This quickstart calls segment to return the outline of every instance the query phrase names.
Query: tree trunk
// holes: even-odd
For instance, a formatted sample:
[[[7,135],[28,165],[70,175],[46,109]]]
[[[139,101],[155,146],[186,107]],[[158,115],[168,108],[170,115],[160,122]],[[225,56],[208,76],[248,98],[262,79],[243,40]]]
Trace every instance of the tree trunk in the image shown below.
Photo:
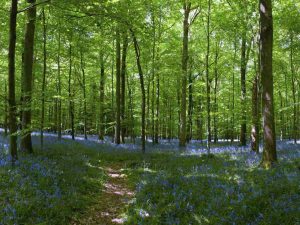
[[[121,117],[121,142],[124,143],[125,143],[126,128],[125,119],[125,112],[126,94],[125,96],[126,90],[126,71],[127,67],[126,66],[128,43],[128,36],[127,32],[124,32],[123,37],[123,46],[122,53],[121,72],[121,107],[120,111]]]
[[[189,58],[188,53],[189,30],[189,16],[191,8],[191,2],[187,1],[187,3],[185,0],[184,5],[184,11],[183,32],[183,42],[182,63],[182,69],[181,86],[182,84],[181,93],[181,100],[180,121],[180,129],[179,146],[181,147],[185,147],[186,145],[186,115],[187,105],[186,100],[187,88],[188,58]]]
[[[117,27],[116,36],[116,105],[117,109],[116,112],[116,128],[115,143],[120,145],[121,141],[120,137],[121,133],[121,97],[120,93],[121,85],[121,70],[120,72],[121,66],[121,51],[120,36],[120,32],[118,28]]]
[[[86,80],[85,71],[85,67],[83,51],[81,48],[81,63],[82,77],[83,81],[82,86],[83,90],[84,106],[84,136],[85,140],[89,139],[87,137],[87,107],[86,90]]]
[[[7,136],[8,132],[8,124],[9,126],[8,121],[8,96],[7,87],[7,83],[6,79],[4,84],[5,88],[5,110],[4,108],[5,112],[4,127],[4,135]]]
[[[75,136],[74,121],[74,98],[72,91],[72,86],[71,88],[72,82],[71,84],[72,80],[72,45],[70,42],[69,51],[69,76],[68,83],[69,101],[69,110],[70,120],[71,130],[72,140],[75,140]]]
[[[210,45],[210,24],[211,4],[211,0],[209,0],[208,5],[207,24],[207,43],[206,62],[206,91],[207,109],[207,146],[208,154],[210,154],[211,136],[211,101],[210,103],[211,99],[210,93],[211,91],[211,84],[209,72],[209,63]]]
[[[142,112],[142,130],[141,134],[142,148],[142,152],[145,153],[146,136],[145,131],[145,123],[146,105],[146,99],[144,81],[144,76],[140,60],[140,49],[138,43],[138,42],[132,29],[131,28],[131,32],[133,39],[135,49],[137,65],[139,73],[140,78],[140,82],[142,97],[142,108],[141,106]]]
[[[252,120],[251,139],[251,148],[253,152],[259,153],[259,110],[258,103],[259,105],[258,97],[259,99],[258,90],[258,84],[259,80],[258,77],[258,73],[254,78],[252,90]]]
[[[191,66],[189,74],[188,85],[188,101],[189,99],[188,108],[188,120],[187,137],[187,141],[191,141],[193,136],[193,112],[194,108],[193,95],[193,85],[192,70],[192,66]]]
[[[43,149],[44,141],[44,136],[43,138],[44,131],[44,127],[45,109],[45,94],[46,82],[47,64],[47,39],[46,41],[47,36],[45,12],[45,11],[44,7],[42,11],[43,25],[43,72],[42,91],[42,106],[40,130],[41,134],[40,141],[41,145],[41,149]]]
[[[219,76],[218,72],[218,68],[219,50],[219,44],[217,41],[216,45],[215,60],[215,66],[214,70],[215,76],[214,93],[214,115],[213,119],[214,123],[214,143],[217,143],[218,141],[218,117],[218,106],[217,99],[218,81]]]
[[[10,152],[13,166],[15,162],[18,158],[17,153],[17,137],[16,133],[17,131],[16,107],[15,92],[15,59],[16,37],[17,16],[18,6],[18,0],[12,0],[11,3],[10,17],[9,32],[9,47],[8,66],[9,70],[8,75],[8,89],[9,117],[9,121],[10,143]]]
[[[22,86],[23,94],[22,92],[23,102],[22,124],[23,134],[21,140],[21,149],[29,153],[33,152],[31,137],[31,109],[33,78],[33,65],[34,43],[35,29],[36,11],[36,7],[33,7],[27,10],[27,21],[25,33],[24,46],[24,58],[23,71]],[[27,0],[28,3],[33,4],[37,1],[35,0]]]
[[[292,89],[293,107],[293,134],[294,144],[298,143],[297,142],[297,110],[296,93],[296,87],[295,89],[296,84],[295,75],[294,60],[293,56],[294,50],[293,48],[294,42],[293,34],[290,34],[290,64],[292,79]]]
[[[130,113],[130,131],[131,139],[132,143],[135,143],[135,132],[134,128],[135,130],[134,119],[134,107],[133,96],[132,89],[130,85],[128,75],[127,77],[127,81],[129,102],[128,109]]]
[[[274,111],[273,86],[272,56],[273,50],[273,30],[272,7],[272,0],[260,0],[259,4],[260,14],[260,52],[261,68],[260,68],[262,83],[262,97],[263,119],[264,146],[262,163],[264,167],[269,167],[277,161],[276,145],[276,141]]]
[[[60,60],[61,42],[61,34],[60,29],[59,27],[58,36],[58,52],[57,59],[58,75],[57,73],[58,79],[58,93],[59,97],[58,102],[58,140],[61,140],[62,136],[62,107],[61,84],[61,73]]]
[[[240,138],[240,142],[241,146],[246,146],[246,102],[246,64],[247,66],[246,59],[246,31],[244,31],[243,34],[242,38],[241,53],[241,121]]]
[[[103,50],[101,50],[100,55],[100,68],[101,72],[100,73],[100,92],[99,115],[99,140],[104,140],[105,130],[105,123],[104,125],[105,120],[104,119],[105,115],[104,111],[105,91],[105,68],[104,55]]]
[[[233,65],[232,80],[232,115],[231,132],[231,142],[232,144],[235,138],[235,64],[237,52],[236,39],[235,37],[234,48],[234,61]]]

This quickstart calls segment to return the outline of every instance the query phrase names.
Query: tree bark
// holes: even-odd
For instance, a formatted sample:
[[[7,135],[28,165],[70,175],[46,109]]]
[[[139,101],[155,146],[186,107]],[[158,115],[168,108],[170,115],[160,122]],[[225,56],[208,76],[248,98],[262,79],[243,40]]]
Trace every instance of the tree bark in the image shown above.
[[[70,42],[69,51],[69,75],[68,82],[69,106],[69,112],[70,120],[71,130],[72,140],[75,140],[75,136],[74,121],[74,98],[72,91],[72,86],[71,88],[72,82],[72,64],[73,66],[72,57],[72,45]]]
[[[214,115],[213,119],[214,123],[214,143],[217,143],[218,141],[218,105],[217,98],[218,84],[219,74],[218,69],[219,51],[219,44],[220,43],[216,42],[215,63],[214,74],[215,74],[214,81]]]
[[[259,82],[258,73],[254,78],[253,82],[252,91],[252,120],[251,139],[251,148],[253,152],[259,153],[259,106],[258,108],[259,104],[258,83]]]
[[[8,132],[8,116],[9,118],[8,113],[8,96],[7,87],[7,83],[6,79],[4,84],[5,88],[5,110],[4,108],[5,112],[4,125],[4,135],[7,136]]]
[[[273,30],[272,7],[272,0],[259,0],[260,22],[260,54],[261,68],[260,68],[262,83],[262,97],[263,119],[263,128],[264,144],[262,164],[266,167],[271,167],[277,160],[276,145],[276,141],[274,111],[273,86],[272,56],[273,50]]]
[[[100,56],[100,68],[101,72],[100,73],[100,92],[99,115],[99,140],[104,140],[105,130],[104,118],[105,116],[104,110],[105,98],[105,69],[104,54],[102,50],[101,49]]]
[[[141,134],[142,148],[142,152],[145,153],[146,136],[145,125],[146,106],[146,97],[144,81],[144,76],[141,64],[140,55],[140,50],[138,42],[136,38],[135,34],[132,29],[130,30],[132,35],[135,49],[137,65],[139,73],[141,90],[142,96],[142,108],[141,106],[142,112],[142,130]]]
[[[207,24],[207,43],[206,62],[206,87],[207,113],[207,148],[208,154],[210,154],[211,136],[211,93],[211,84],[209,72],[209,64],[210,46],[210,32],[211,6],[211,0],[209,0],[208,5]]]
[[[121,85],[121,55],[120,32],[118,28],[117,27],[116,36],[116,108],[117,106],[116,115],[116,129],[115,142],[116,144],[120,144],[121,142],[121,137],[120,139],[121,131],[121,97],[120,93]]]
[[[17,134],[16,136],[17,128],[16,110],[15,87],[15,60],[16,38],[17,15],[18,7],[18,0],[12,0],[11,3],[10,17],[9,32],[9,42],[8,65],[8,89],[9,117],[9,121],[10,143],[10,152],[13,166],[15,162],[18,158],[17,153]]]
[[[44,132],[44,127],[45,109],[45,96],[46,82],[47,64],[47,39],[46,41],[47,36],[46,23],[45,13],[45,9],[43,8],[42,12],[43,28],[43,72],[42,91],[42,106],[40,130],[41,134],[40,141],[41,145],[41,149],[43,149],[44,141],[44,136],[43,138]]]
[[[292,131],[294,143],[295,145],[297,142],[297,110],[296,93],[296,83],[295,76],[294,59],[294,49],[293,47],[294,43],[294,39],[293,34],[290,34],[290,64],[292,79],[292,89],[293,107],[293,133]]]
[[[246,31],[244,31],[243,34],[242,38],[241,53],[241,121],[240,138],[240,142],[241,146],[246,146],[246,127],[247,129],[246,122],[246,64],[247,66],[246,57]]]
[[[191,8],[191,2],[185,0],[183,8],[184,10],[183,32],[183,42],[182,63],[182,69],[181,86],[182,84],[181,91],[181,100],[180,121],[180,129],[179,146],[181,147],[185,147],[186,145],[186,115],[187,105],[186,101],[187,89],[187,81],[188,65],[188,61],[189,55],[188,55],[189,27],[189,16]]]
[[[87,134],[87,107],[86,90],[86,83],[85,66],[84,59],[83,50],[81,49],[80,59],[82,75],[82,87],[83,91],[84,105],[84,137],[86,141],[88,139]]]
[[[62,107],[61,84],[61,71],[60,60],[61,42],[61,33],[60,28],[59,26],[58,37],[58,45],[57,62],[58,72],[57,76],[58,82],[58,93],[59,97],[58,102],[58,140],[61,140],[62,136]]]
[[[127,58],[128,40],[128,36],[127,32],[124,32],[123,37],[123,47],[122,52],[121,71],[121,107],[120,111],[121,117],[121,142],[124,143],[125,143],[126,128],[125,119],[125,115],[126,100],[125,96],[126,98],[125,92],[126,94],[126,80]]]
[[[24,61],[23,68],[22,89],[23,91],[22,95],[23,101],[22,124],[23,134],[21,138],[21,149],[29,153],[33,153],[32,143],[31,138],[31,106],[33,86],[33,67],[34,41],[35,31],[36,11],[36,7],[31,7],[27,12],[27,20],[25,33],[24,46]],[[35,0],[27,0],[28,3],[33,4],[37,1]]]

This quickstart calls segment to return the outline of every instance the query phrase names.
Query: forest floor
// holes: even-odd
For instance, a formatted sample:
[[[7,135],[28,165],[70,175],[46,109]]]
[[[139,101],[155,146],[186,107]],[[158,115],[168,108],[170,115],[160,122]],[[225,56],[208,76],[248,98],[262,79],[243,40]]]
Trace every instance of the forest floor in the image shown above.
[[[39,148],[39,136],[35,133],[33,140],[35,155],[27,155],[20,152],[20,159],[14,168],[10,167],[8,152],[8,139],[0,135],[0,225],[21,224],[108,224],[252,224],[300,224],[300,145],[288,141],[278,142],[278,151],[279,165],[267,171],[259,167],[262,154],[251,153],[249,146],[242,148],[235,144],[223,142],[212,146],[213,155],[206,155],[205,143],[194,141],[189,144],[185,153],[178,151],[178,140],[162,141],[157,147],[147,142],[147,155],[140,154],[139,144],[126,144],[118,146],[112,144],[108,138],[103,142],[96,141],[96,137],[90,136],[88,142],[79,136],[74,143],[66,135],[62,141],[57,141],[55,135],[47,134],[45,138],[45,146],[43,152]]]
[[[96,204],[94,204],[87,210],[78,218],[74,220],[70,223],[74,225],[78,224],[82,225],[91,224],[89,225],[106,224],[108,225],[113,224],[124,224],[125,220],[123,213],[125,213],[124,210],[134,195],[134,191],[128,187],[127,175],[123,173],[121,164],[111,163],[108,167],[104,168],[105,173],[107,174],[108,178],[104,184],[104,188],[102,189],[102,193],[98,196],[94,197],[99,199]]]

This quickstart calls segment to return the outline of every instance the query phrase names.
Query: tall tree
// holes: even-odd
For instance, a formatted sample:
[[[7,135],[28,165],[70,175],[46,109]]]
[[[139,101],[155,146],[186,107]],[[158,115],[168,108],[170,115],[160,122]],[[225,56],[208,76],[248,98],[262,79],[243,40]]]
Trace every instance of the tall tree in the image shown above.
[[[262,97],[263,119],[263,131],[264,143],[262,164],[266,167],[269,167],[277,161],[276,144],[275,124],[274,113],[273,81],[273,67],[272,69],[273,61],[273,28],[272,5],[272,0],[259,0],[260,24],[260,69],[262,84]]]
[[[61,140],[62,136],[62,100],[61,83],[61,68],[60,64],[61,44],[61,35],[60,26],[60,22],[59,20],[58,43],[57,60],[57,83],[58,99],[58,136],[58,140]]]
[[[183,7],[184,11],[183,30],[183,40],[182,61],[182,69],[181,86],[182,84],[181,91],[181,100],[180,121],[180,129],[179,146],[181,147],[185,147],[186,145],[186,115],[187,105],[186,100],[187,90],[187,86],[188,64],[188,57],[189,59],[188,53],[189,31],[189,20],[191,8],[191,3],[189,0],[185,0],[184,3]]]
[[[241,115],[241,121],[240,138],[240,142],[242,146],[246,146],[246,132],[247,128],[246,123],[246,80],[246,70],[247,66],[246,57],[246,42],[247,44],[246,37],[246,30],[244,30],[242,35],[241,48],[241,68],[240,66],[241,72],[241,106],[242,110]],[[245,29],[247,28],[242,28]]]
[[[118,27],[116,30],[116,108],[117,106],[116,113],[116,126],[115,143],[120,145],[121,141],[121,97],[120,93],[121,87],[121,44],[120,31]]]
[[[47,32],[45,10],[43,7],[42,11],[43,29],[43,72],[42,91],[42,100],[41,125],[40,129],[41,133],[40,142],[41,140],[41,148],[43,148],[44,140],[43,133],[44,135],[44,128],[45,110],[45,96],[46,82],[47,64]]]
[[[206,61],[206,66],[205,64],[206,70],[206,97],[207,103],[206,101],[207,107],[207,146],[208,154],[210,154],[211,136],[212,138],[211,131],[211,80],[209,72],[209,65],[210,45],[210,31],[211,11],[211,0],[208,0],[208,4],[207,23],[206,29],[207,35],[207,42]]]
[[[121,142],[124,143],[125,143],[126,124],[125,123],[125,108],[126,98],[125,100],[126,94],[125,96],[126,90],[126,71],[127,67],[126,66],[127,62],[127,58],[128,40],[128,34],[126,30],[123,34],[123,43],[122,50],[121,69],[121,94],[120,92],[121,98],[121,102],[120,107],[121,107],[120,111],[121,121]]]
[[[22,105],[23,109],[22,116],[22,125],[23,133],[21,139],[21,150],[29,152],[27,153],[32,153],[33,151],[31,137],[31,106],[33,86],[33,62],[35,29],[36,15],[36,7],[30,7],[27,11],[27,21],[25,30],[24,49],[24,56],[22,84],[22,99],[23,103]],[[27,0],[27,2],[31,4],[35,4],[36,0]]]
[[[99,115],[99,140],[104,140],[105,130],[104,120],[105,112],[104,114],[105,94],[105,63],[103,50],[101,48],[100,55],[100,90]]]
[[[8,86],[9,92],[8,96],[9,110],[9,120],[10,142],[10,152],[13,165],[14,163],[18,158],[17,153],[17,138],[16,134],[17,130],[16,107],[15,90],[15,60],[16,38],[17,17],[18,9],[18,0],[12,0],[11,3],[10,15],[9,36],[9,42],[8,65],[9,70],[8,75]]]
[[[141,54],[139,44],[135,35],[134,31],[131,28],[130,30],[133,40],[135,50],[137,66],[138,67],[140,82],[141,91],[142,95],[142,107],[141,105],[142,113],[142,130],[141,134],[142,148],[142,152],[145,153],[146,135],[146,126],[145,122],[146,112],[146,97],[144,81],[144,76],[141,64]]]
[[[68,85],[69,109],[69,115],[71,130],[72,140],[75,140],[75,135],[74,118],[74,99],[72,87],[72,68],[73,64],[72,55],[73,52],[72,51],[73,47],[71,41],[72,43],[72,39],[71,37],[69,48],[69,68]]]

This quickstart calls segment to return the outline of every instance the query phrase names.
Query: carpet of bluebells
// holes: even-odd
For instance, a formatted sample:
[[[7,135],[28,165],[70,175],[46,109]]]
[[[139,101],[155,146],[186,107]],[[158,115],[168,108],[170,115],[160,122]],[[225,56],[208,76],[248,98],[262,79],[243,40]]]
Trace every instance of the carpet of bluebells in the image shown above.
[[[20,153],[19,156],[20,160],[17,163],[14,168],[11,167],[8,152],[7,144],[2,144],[0,152],[0,225],[21,224],[68,224],[71,218],[76,216],[76,213],[80,213],[91,204],[94,204],[94,198],[95,194],[100,193],[104,178],[104,173],[98,166],[98,156],[95,152],[78,145],[69,141],[63,141],[55,144],[55,140],[47,140],[46,144],[47,148],[43,151],[38,150],[37,145],[38,140],[34,137],[34,146],[36,146],[36,153],[31,156]],[[1,143],[5,143],[8,141],[1,136]]]
[[[136,187],[137,193],[128,210],[128,224],[219,224],[279,224],[296,225],[300,224],[300,146],[284,143],[278,143],[279,152],[278,153],[280,164],[275,168],[266,170],[259,167],[261,156],[254,153],[243,151],[228,152],[212,155],[164,155],[155,156],[139,167],[140,179]],[[216,147],[215,152],[219,148],[222,153],[221,147]],[[137,167],[130,172],[135,173]],[[288,145],[289,149],[285,150]]]
[[[300,145],[287,141],[277,142],[279,163],[276,167],[268,170],[262,169],[259,165],[262,155],[251,153],[249,146],[240,148],[237,144],[224,142],[212,146],[211,155],[206,154],[205,142],[192,141],[187,147],[186,152],[178,148],[178,140],[166,140],[157,145],[147,142],[147,155],[140,154],[139,140],[134,144],[130,143],[117,146],[108,137],[103,141],[98,141],[96,136],[89,136],[89,141],[79,136],[72,142],[68,136],[64,136],[63,140],[58,142],[54,134],[46,134],[44,151],[39,150],[39,137],[37,133],[32,135],[35,149],[35,154],[31,156],[21,153],[18,161],[13,169],[10,164],[7,138],[0,135],[0,225],[21,224],[69,224],[72,219],[84,216],[85,209],[100,201],[95,196],[101,196],[101,191],[106,178],[103,168],[111,163],[123,163],[124,169],[128,176],[128,185],[136,189],[136,194],[127,207],[125,216],[128,224],[254,224],[300,224]]]

